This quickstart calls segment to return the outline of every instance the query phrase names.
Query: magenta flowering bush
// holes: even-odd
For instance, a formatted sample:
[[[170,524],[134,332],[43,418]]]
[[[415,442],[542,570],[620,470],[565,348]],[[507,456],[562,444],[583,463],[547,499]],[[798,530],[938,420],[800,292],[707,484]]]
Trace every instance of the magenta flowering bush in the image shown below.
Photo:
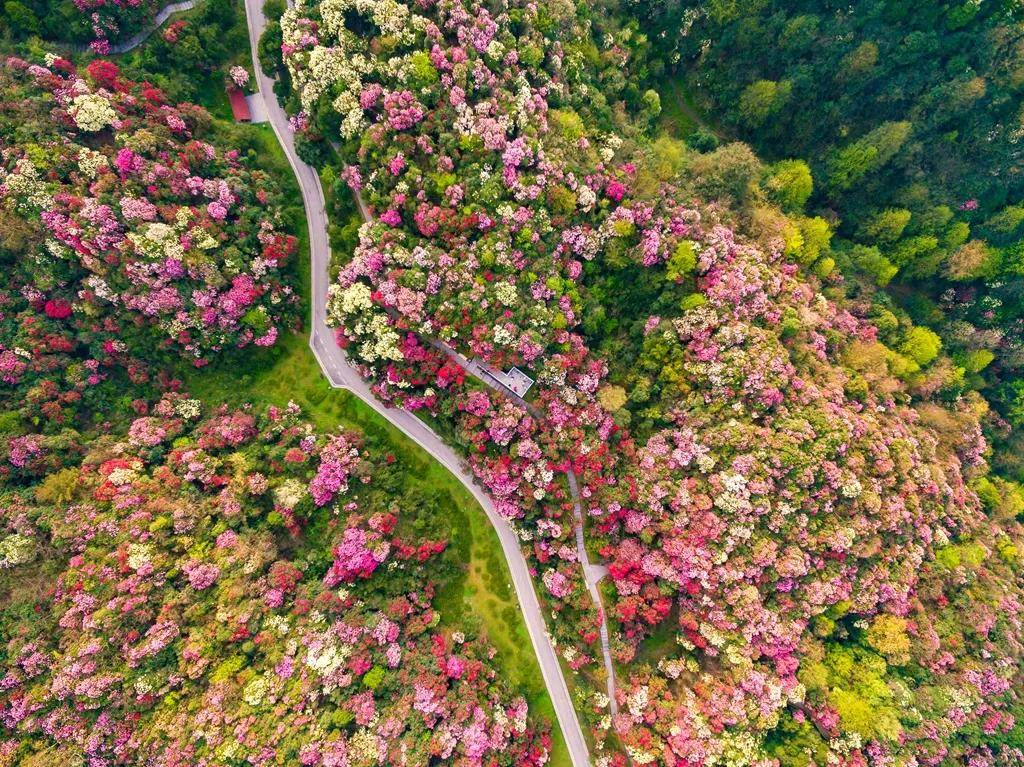
[[[136,31],[152,20],[161,6],[165,4],[162,0],[74,0],[75,7],[88,18],[94,38],[89,47],[99,55],[110,54],[111,42],[129,37]]]
[[[374,485],[389,463],[365,448],[356,433],[321,435],[301,421],[298,409],[212,410],[182,395],[168,395],[136,420],[126,434],[113,433],[94,441],[80,463],[24,490],[5,491],[0,502],[0,585],[3,632],[0,669],[0,764],[40,764],[52,758],[94,764],[210,765],[235,763],[367,766],[379,764],[539,765],[546,762],[550,738],[496,674],[492,650],[481,636],[438,626],[439,615],[431,606],[434,584],[424,563],[444,550],[444,541],[405,541],[412,527],[391,511],[392,499]],[[329,504],[313,500],[326,463],[342,481]],[[342,441],[347,468],[336,467]]]
[[[571,7],[512,2],[495,6],[460,1],[351,3],[343,0],[298,5],[283,17],[284,53],[302,109],[295,122],[306,139],[346,140],[346,166],[337,174],[371,211],[352,254],[343,254],[328,299],[329,319],[348,355],[365,368],[380,396],[410,409],[426,409],[450,426],[477,475],[529,550],[565,661],[598,685],[596,617],[577,562],[569,471],[577,480],[587,531],[609,566],[613,649],[622,664],[615,718],[597,692],[580,708],[605,746],[599,765],[1009,764],[1021,758],[1019,524],[1020,488],[986,476],[985,402],[962,394],[948,361],[909,347],[886,347],[868,306],[842,297],[839,277],[817,260],[830,234],[824,220],[790,220],[767,208],[741,218],[717,200],[696,201],[693,189],[713,189],[709,158],[646,140],[629,120],[601,108],[617,86],[594,82],[586,65],[603,55],[621,63],[622,49],[591,40]],[[454,372],[449,347],[502,371],[514,364],[536,381],[525,402]],[[987,615],[980,634],[955,613]]]
[[[283,281],[284,270],[295,249],[295,239],[280,230],[279,193],[263,172],[250,168],[235,150],[221,150],[200,138],[210,119],[197,106],[170,107],[156,89],[124,80],[110,62],[94,61],[83,74],[58,58],[49,69],[11,58],[5,63],[0,79],[5,96],[4,134],[26,136],[4,149],[0,174],[0,204],[8,216],[28,222],[32,229],[16,279],[31,287],[50,319],[83,324],[101,318],[130,332],[104,343],[104,353],[135,352],[155,346],[176,350],[203,365],[213,353],[226,348],[273,344],[294,303],[292,288]]]

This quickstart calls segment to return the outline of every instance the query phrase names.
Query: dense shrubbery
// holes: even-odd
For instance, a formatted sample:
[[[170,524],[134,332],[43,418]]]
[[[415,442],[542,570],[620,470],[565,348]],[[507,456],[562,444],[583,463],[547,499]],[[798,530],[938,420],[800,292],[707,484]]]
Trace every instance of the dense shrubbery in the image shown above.
[[[0,570],[0,764],[292,764],[359,767],[380,764],[540,765],[548,761],[548,730],[528,716],[527,703],[499,675],[494,650],[478,630],[478,616],[461,614],[464,562],[447,549],[450,513],[413,488],[404,463],[354,432],[321,435],[301,421],[297,409],[233,410],[185,397],[172,372],[275,343],[278,333],[294,327],[296,297],[286,280],[297,246],[281,190],[250,151],[256,133],[230,129],[193,104],[176,104],[149,82],[134,82],[109,61],[95,60],[78,70],[66,59],[49,56],[44,66],[11,56],[0,69],[0,262]],[[126,66],[135,73],[170,49],[159,69],[176,85],[190,56],[216,28],[177,24]],[[432,604],[436,590],[448,606],[443,617]],[[227,74],[239,84],[246,72],[237,68]]]
[[[247,63],[249,59],[244,10],[240,0],[198,0],[184,18],[176,15],[146,37],[128,53],[119,56],[118,64],[129,78],[155,83],[168,97],[169,103],[188,101],[214,106],[220,91],[224,68],[234,63]],[[151,28],[155,13],[169,0],[146,0],[135,2],[83,0],[77,3],[70,0],[8,0],[0,5],[0,46],[31,60],[41,56],[40,36],[50,48],[55,45],[63,52],[69,45],[82,46],[91,42],[90,53],[106,55],[138,34]]]
[[[625,1],[620,5],[636,15],[655,45],[664,80],[677,76],[718,121],[771,158],[802,157],[810,163],[815,182],[810,205],[839,221],[835,255],[849,273],[884,286],[894,279],[893,293],[915,321],[935,327],[967,376],[999,385],[995,398],[1002,411],[1019,425],[1019,392],[1013,381],[1024,365],[1022,294],[1024,266],[1024,169],[1020,144],[1023,135],[1024,29],[1019,3],[857,2],[839,7],[810,2],[714,4],[678,1],[655,3]]]
[[[219,148],[202,139],[211,135],[209,115],[192,105],[169,106],[158,90],[122,79],[115,65],[99,59],[81,74],[60,58],[46,68],[11,58],[0,72],[3,99],[0,130],[7,143],[0,168],[0,254],[6,266],[0,292],[4,303],[0,349],[4,400],[31,416],[37,414],[56,423],[74,419],[62,415],[116,370],[124,370],[132,381],[143,384],[150,376],[147,363],[182,354],[199,366],[220,350],[273,343],[281,327],[292,322],[295,296],[281,278],[295,252],[295,238],[279,230],[281,197],[274,183],[235,151]]]
[[[430,525],[407,518],[388,486],[391,460],[366,449],[357,434],[318,435],[294,407],[260,413],[205,408],[198,400],[169,394],[131,423],[127,431],[93,440],[80,463],[0,498],[0,657],[3,665],[1,763],[28,765],[67,763],[184,765],[237,763],[370,766],[376,764],[532,765],[546,761],[549,738],[527,719],[526,702],[509,694],[491,663],[492,652],[483,640],[449,628],[441,631],[431,600],[445,540],[430,538]]]
[[[827,221],[797,214],[811,192],[810,172],[799,162],[765,167],[741,144],[702,153],[665,137],[649,142],[641,131],[658,104],[624,85],[620,73],[642,46],[628,44],[629,28],[592,42],[570,4],[489,9],[455,0],[413,4],[329,0],[284,12],[284,55],[301,110],[293,119],[307,142],[344,139],[350,162],[337,175],[369,205],[374,219],[361,228],[353,257],[344,256],[328,304],[342,344],[374,379],[378,393],[411,409],[426,408],[453,425],[479,476],[530,547],[570,666],[588,669],[597,637],[576,559],[565,471],[580,477],[583,503],[611,566],[619,659],[633,663],[621,683],[618,718],[605,717],[600,694],[584,707],[601,741],[612,727],[636,764],[757,764],[998,762],[1019,759],[1020,617],[1018,487],[986,476],[985,403],[966,389],[935,335],[842,295]],[[502,369],[517,364],[538,380],[529,405],[478,387],[438,345],[440,341]],[[643,638],[668,623],[678,635],[654,660]],[[980,632],[955,618],[957,612],[988,614]],[[619,100],[648,111],[631,123]],[[604,753],[598,763],[623,763],[622,756]]]

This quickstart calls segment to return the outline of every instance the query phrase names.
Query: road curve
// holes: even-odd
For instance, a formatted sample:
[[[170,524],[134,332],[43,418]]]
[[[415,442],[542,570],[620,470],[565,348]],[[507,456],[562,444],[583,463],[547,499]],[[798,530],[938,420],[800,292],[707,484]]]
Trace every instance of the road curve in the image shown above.
[[[587,745],[556,654],[547,631],[529,570],[518,539],[505,519],[497,513],[491,500],[477,484],[462,460],[424,423],[408,411],[387,408],[375,398],[366,382],[336,344],[333,331],[326,325],[326,306],[330,257],[324,197],[318,173],[297,156],[287,116],[273,92],[273,81],[262,72],[258,58],[258,41],[266,22],[262,9],[262,0],[245,0],[250,42],[256,81],[265,101],[269,120],[300,185],[308,225],[312,266],[312,318],[310,345],[324,374],[334,387],[347,389],[369,405],[429,453],[462,482],[485,511],[498,536],[543,677],[574,767],[587,767],[591,764]]]

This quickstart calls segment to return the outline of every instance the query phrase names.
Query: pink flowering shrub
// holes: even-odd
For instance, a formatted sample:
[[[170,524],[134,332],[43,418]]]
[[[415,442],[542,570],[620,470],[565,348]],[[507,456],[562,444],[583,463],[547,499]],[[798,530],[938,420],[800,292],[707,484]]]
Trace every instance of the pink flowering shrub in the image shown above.
[[[29,154],[22,145],[9,145],[0,156],[0,208],[34,228],[25,246],[36,255],[23,261],[21,281],[43,289],[39,299],[48,318],[57,322],[86,324],[99,318],[149,331],[135,348],[173,348],[201,365],[220,349],[272,343],[295,300],[291,287],[282,281],[283,269],[296,248],[294,238],[279,231],[275,188],[263,172],[247,167],[235,150],[223,151],[200,138],[210,120],[197,106],[167,106],[158,90],[121,79],[115,67],[90,66],[88,73],[78,73],[61,59],[49,70],[10,58],[0,72],[0,89],[6,99],[20,98],[18,121],[44,125],[37,144],[46,150]],[[135,329],[112,343],[116,347],[142,334]]]
[[[310,483],[309,489],[315,504],[319,507],[331,502],[338,493],[343,493],[348,490],[348,480],[353,466],[358,462],[359,451],[345,435],[337,435],[331,439],[320,454],[320,463],[316,474]]]
[[[95,441],[72,474],[31,487],[0,492],[0,586],[5,629],[0,644],[0,752],[5,764],[39,764],[57,754],[70,761],[94,764],[148,764],[297,763],[318,767],[365,764],[542,765],[548,758],[551,737],[497,673],[491,647],[471,629],[457,631],[458,615],[447,616],[443,629],[432,605],[434,562],[444,543],[404,539],[413,526],[391,511],[389,461],[363,448],[356,434],[324,437],[300,420],[298,410],[209,410],[181,395],[169,395],[133,424],[128,435],[113,433]],[[337,459],[343,451],[357,489],[335,487],[336,510],[318,509],[309,497],[317,464]],[[292,450],[309,457],[305,461],[285,459]],[[356,562],[365,551],[375,566]],[[275,513],[285,524],[267,525]]]

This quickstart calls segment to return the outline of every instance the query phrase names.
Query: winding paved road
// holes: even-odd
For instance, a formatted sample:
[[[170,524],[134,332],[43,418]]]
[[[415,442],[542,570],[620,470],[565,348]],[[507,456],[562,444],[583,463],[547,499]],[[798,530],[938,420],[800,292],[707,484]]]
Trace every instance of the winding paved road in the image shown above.
[[[326,303],[330,257],[323,189],[317,172],[298,158],[287,117],[273,91],[273,81],[262,72],[258,59],[258,41],[266,22],[262,9],[262,0],[245,0],[253,64],[257,83],[266,103],[269,121],[292,167],[300,186],[308,224],[312,265],[312,321],[310,345],[325,375],[334,387],[345,388],[364,401],[423,448],[459,479],[484,509],[499,538],[540,668],[574,767],[587,767],[591,764],[587,745],[556,654],[546,629],[540,606],[519,540],[505,519],[498,515],[491,500],[477,484],[462,460],[425,424],[408,411],[387,408],[375,398],[366,382],[335,343],[333,331],[326,325]]]

